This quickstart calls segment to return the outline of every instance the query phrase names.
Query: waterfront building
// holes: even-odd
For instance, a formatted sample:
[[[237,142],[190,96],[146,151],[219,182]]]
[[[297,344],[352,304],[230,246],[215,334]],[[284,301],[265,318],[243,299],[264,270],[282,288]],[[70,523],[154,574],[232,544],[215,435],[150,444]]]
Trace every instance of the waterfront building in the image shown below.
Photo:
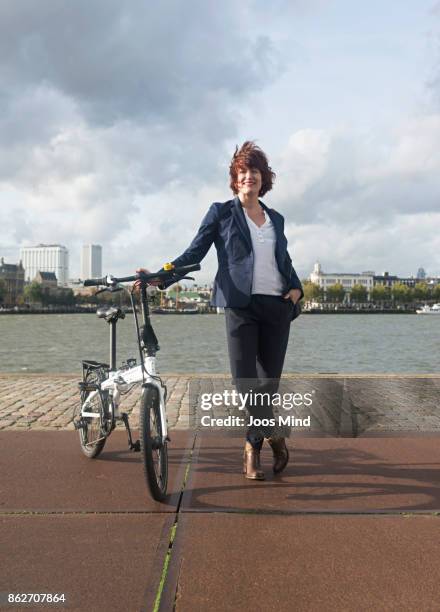
[[[65,246],[57,244],[39,244],[36,246],[23,247],[21,250],[21,257],[25,273],[25,281],[32,281],[36,277],[38,272],[53,272],[58,280],[58,283],[62,286],[66,286],[68,279],[68,251]]]
[[[329,287],[340,283],[349,296],[354,285],[362,285],[367,291],[368,296],[374,285],[374,271],[367,271],[360,273],[335,272],[327,273],[323,272],[320,262],[316,262],[313,270],[310,276],[310,281],[320,287],[325,293]]]
[[[57,288],[57,280],[56,276],[54,272],[46,272],[38,271],[35,280],[38,283],[44,288],[48,288],[49,289],[53,288]]]
[[[9,264],[5,263],[3,256],[0,260],[0,278],[4,283],[6,291],[3,301],[3,305],[15,305],[19,296],[23,294],[25,273],[21,260],[18,264]]]
[[[350,302],[350,294],[354,285],[362,285],[367,291],[368,301],[370,300],[371,292],[374,287],[379,286],[384,286],[391,290],[396,285],[402,284],[410,288],[414,288],[417,283],[424,282],[432,289],[440,282],[440,278],[427,276],[424,271],[419,270],[418,277],[400,277],[396,275],[391,275],[387,270],[381,275],[377,275],[372,271],[367,271],[360,273],[343,273],[339,272],[329,273],[324,273],[319,262],[316,262],[313,271],[310,275],[310,281],[320,287],[324,293],[324,302],[327,297],[326,292],[329,287],[336,284],[340,284],[344,288],[345,294],[344,302]],[[423,278],[422,274],[426,275]]]
[[[81,279],[83,280],[91,278],[102,278],[102,248],[100,245],[92,244],[82,245],[81,258]]]
[[[374,275],[374,285],[382,285],[391,288],[396,284],[401,284],[405,285],[409,287],[414,287],[418,281],[420,283],[420,279],[412,276],[410,277],[399,277],[395,275],[391,275],[386,271],[381,275]]]
[[[380,275],[374,275],[374,285],[382,285],[386,287],[392,288],[393,285],[399,282],[399,278],[395,275],[390,275],[387,271]]]

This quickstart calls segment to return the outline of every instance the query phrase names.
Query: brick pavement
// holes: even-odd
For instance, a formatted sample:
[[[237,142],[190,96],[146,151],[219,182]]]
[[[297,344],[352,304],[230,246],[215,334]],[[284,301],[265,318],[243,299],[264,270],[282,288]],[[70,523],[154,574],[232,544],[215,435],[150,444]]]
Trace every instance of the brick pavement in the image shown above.
[[[311,414],[312,425],[311,432],[332,435],[360,435],[364,433],[409,432],[440,432],[440,375],[302,375],[286,374],[282,379],[280,391],[310,392],[315,395],[311,409],[303,407],[295,410],[295,415],[301,417]],[[73,429],[72,419],[75,410],[79,409],[78,374],[0,374],[0,429],[28,430],[61,429]],[[230,376],[223,374],[167,374],[162,377],[168,388],[167,414],[170,429],[192,429],[197,427],[201,392],[221,392],[225,389],[232,389]],[[139,403],[139,386],[122,397],[121,409],[129,414],[131,426],[138,427]],[[236,409],[221,406],[214,409],[213,416],[219,417],[238,413]]]

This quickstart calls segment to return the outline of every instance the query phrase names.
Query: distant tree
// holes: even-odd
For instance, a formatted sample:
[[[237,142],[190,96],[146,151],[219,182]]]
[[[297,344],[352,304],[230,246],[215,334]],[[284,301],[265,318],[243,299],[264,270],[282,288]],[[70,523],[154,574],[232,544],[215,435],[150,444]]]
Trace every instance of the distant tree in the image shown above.
[[[389,288],[385,286],[381,285],[377,285],[373,287],[373,288],[370,295],[371,299],[375,302],[380,302],[382,303],[390,300],[391,296]]]
[[[406,285],[402,283],[395,283],[392,288],[392,297],[394,301],[401,303],[407,303],[411,301],[412,295],[411,289]]]
[[[41,300],[42,304],[46,306],[46,305],[53,304],[57,303],[57,299],[51,295],[51,292],[49,288],[40,286],[41,292]]]
[[[83,304],[96,304],[98,300],[98,296],[97,298],[94,293],[90,293],[92,294],[79,294],[75,295],[76,303]]]
[[[302,283],[304,294],[304,301],[320,301],[323,296],[323,292],[319,285],[315,284],[308,280],[304,280]]]
[[[440,300],[440,284],[437,284],[434,288],[431,293],[432,299],[436,300]]]
[[[33,280],[29,285],[25,286],[23,293],[25,301],[31,303],[41,303],[43,300],[43,294],[42,289],[40,284]]]
[[[3,279],[0,279],[0,303],[3,303],[4,299],[6,295],[6,284]]]
[[[351,301],[359,303],[366,302],[367,300],[367,290],[363,285],[359,284],[355,284],[352,288],[350,296]]]
[[[74,294],[72,289],[70,288],[65,288],[60,291],[58,291],[57,300],[58,303],[64,305],[74,305],[76,302]]]
[[[339,302],[337,303],[343,302],[345,295],[345,291],[342,284],[336,282],[336,284],[329,286],[326,291],[327,301],[330,302]]]
[[[78,301],[81,303],[92,304],[96,304],[97,306],[108,305],[112,304],[119,307],[126,307],[131,304],[130,300],[130,296],[124,291],[118,291],[114,292],[106,291],[102,293],[83,296],[76,296]]]
[[[426,282],[419,282],[415,284],[414,293],[414,297],[416,300],[423,301],[428,300],[430,297],[430,289],[427,284]]]

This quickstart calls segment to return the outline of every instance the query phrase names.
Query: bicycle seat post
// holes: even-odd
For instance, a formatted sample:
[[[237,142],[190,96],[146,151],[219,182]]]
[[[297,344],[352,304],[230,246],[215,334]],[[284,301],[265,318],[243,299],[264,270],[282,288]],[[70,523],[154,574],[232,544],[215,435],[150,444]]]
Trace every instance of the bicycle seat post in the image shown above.
[[[116,326],[118,319],[122,319],[125,318],[125,313],[119,308],[113,305],[108,306],[103,306],[98,308],[97,313],[97,317],[105,319],[110,326],[110,370],[115,371],[117,370],[116,361]]]
[[[115,318],[110,321],[110,371],[116,371],[117,367],[116,366],[116,332],[117,318]]]

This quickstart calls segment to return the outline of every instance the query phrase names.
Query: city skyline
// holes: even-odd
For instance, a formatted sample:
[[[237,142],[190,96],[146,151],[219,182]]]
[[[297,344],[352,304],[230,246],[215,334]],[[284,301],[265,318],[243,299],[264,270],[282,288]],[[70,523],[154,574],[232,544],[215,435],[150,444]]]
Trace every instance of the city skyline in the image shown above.
[[[58,285],[64,285],[68,282],[69,276],[69,251],[65,246],[56,243],[48,244],[41,243],[34,246],[25,246],[20,249],[20,260],[23,266],[25,274],[25,281],[29,282],[33,280],[39,272],[55,272]]]
[[[26,245],[20,248],[19,260],[16,262],[8,262],[13,264],[21,263],[25,271],[25,281],[28,282],[34,280],[38,272],[55,272],[59,285],[66,285],[70,280],[101,277],[103,275],[102,268],[102,249],[101,245],[93,244],[82,245],[79,260],[80,275],[72,274],[69,264],[70,259],[69,254],[69,249],[64,245],[57,243],[46,244],[44,243],[39,243],[35,245]],[[75,272],[77,269],[77,263],[72,267]],[[75,258],[73,261],[78,262]]]
[[[251,0],[238,4],[228,0],[219,7],[205,3],[197,4],[197,19],[174,0],[164,6],[147,5],[139,1],[98,3],[92,13],[84,0],[58,11],[51,3],[1,4],[0,9],[0,38],[8,51],[1,56],[3,112],[0,121],[3,136],[0,153],[0,253],[9,261],[18,261],[21,246],[57,240],[78,254],[83,243],[101,243],[106,253],[105,273],[126,275],[141,266],[156,269],[181,254],[189,244],[211,202],[230,200],[228,165],[236,144],[252,138],[266,151],[277,176],[274,188],[262,200],[283,214],[290,253],[299,277],[306,277],[318,257],[329,269],[386,271],[408,277],[422,265],[430,275],[440,275],[440,214],[437,203],[440,190],[440,91],[439,2],[401,2],[397,9],[374,0],[366,5],[345,1],[300,3],[273,2],[270,7]],[[214,276],[217,264],[213,247],[195,277],[201,284]],[[87,27],[81,40],[72,33],[86,20]],[[73,264],[70,275],[80,277],[80,268]],[[119,59],[110,68],[108,54]]]
[[[431,278],[440,278],[440,275],[431,274],[428,267],[418,265],[416,272],[402,275],[398,275],[388,268],[380,271],[372,270],[355,270],[350,267],[344,270],[335,270],[329,271],[323,268],[320,261],[316,259],[312,269],[300,278],[309,280],[315,274],[326,276],[344,275],[375,276],[387,275],[396,276],[400,278],[417,279],[421,281]],[[87,244],[89,245],[82,245],[78,267],[82,272],[78,275],[74,274],[68,267],[69,274],[66,277],[66,282],[94,277],[100,277],[109,273],[102,269],[102,249],[101,245]],[[41,243],[37,245],[28,245],[21,249],[37,249],[41,247],[60,247],[66,250],[68,261],[71,261],[69,249],[63,245],[54,243],[50,245]],[[88,256],[90,260],[86,265],[90,268],[89,273],[84,274],[85,269],[83,266],[84,249],[90,249],[91,246],[98,250]],[[56,266],[49,266],[45,265],[40,268],[34,265],[35,271],[54,271]],[[212,283],[213,277],[210,280],[202,282],[195,278],[194,285],[202,285]],[[25,278],[27,282],[34,279],[35,275],[31,278],[28,276],[33,272],[27,272],[25,267]],[[20,259],[17,261],[8,261],[8,263],[16,264],[24,260]]]

